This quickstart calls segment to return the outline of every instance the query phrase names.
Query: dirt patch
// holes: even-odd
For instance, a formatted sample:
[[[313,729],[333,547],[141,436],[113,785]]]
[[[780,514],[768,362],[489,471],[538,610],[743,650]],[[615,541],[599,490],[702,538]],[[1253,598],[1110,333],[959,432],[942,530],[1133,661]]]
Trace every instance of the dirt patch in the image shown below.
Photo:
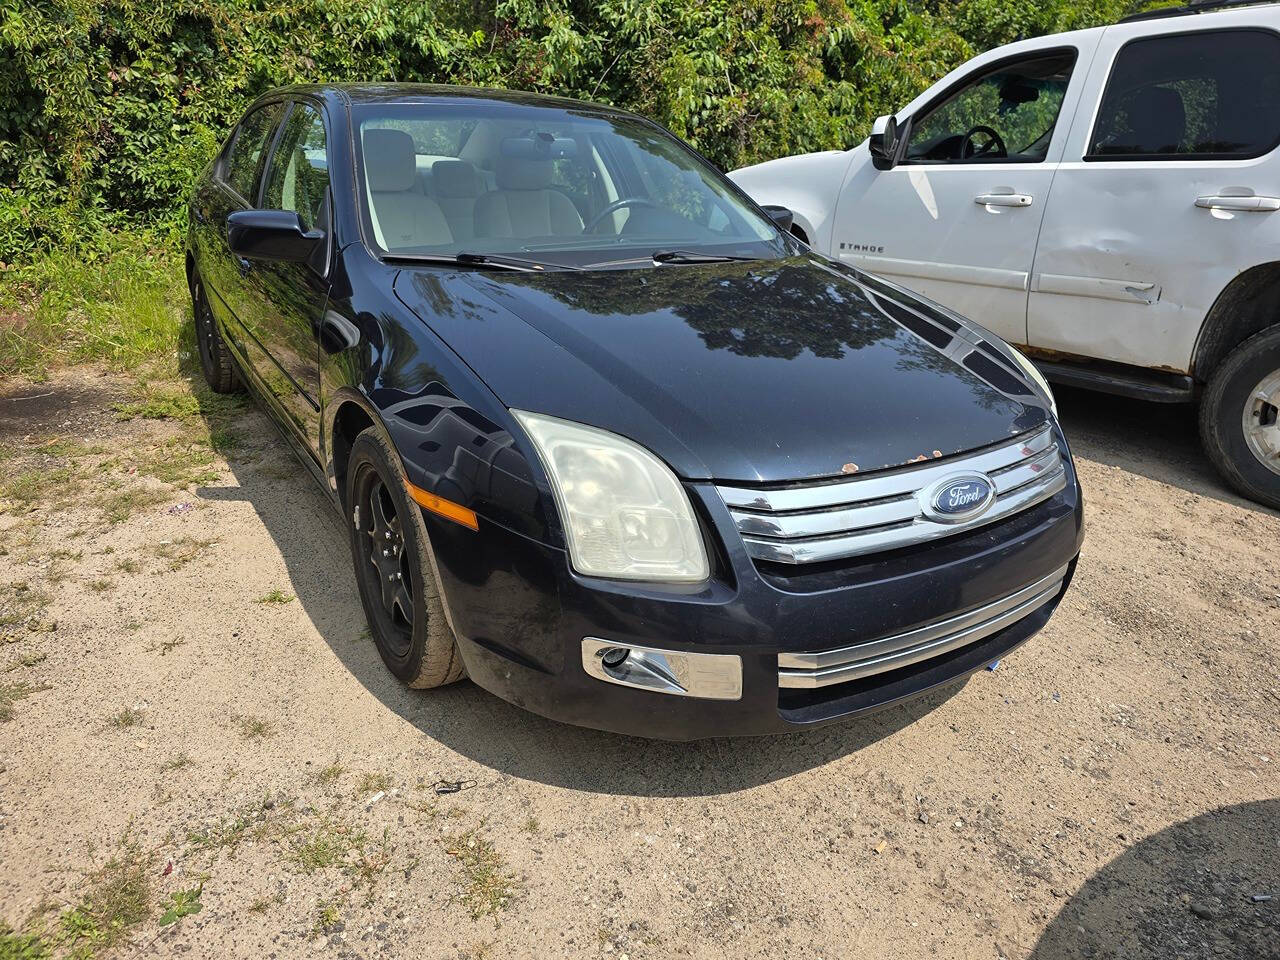
[[[25,409],[18,429],[0,400],[0,436],[32,438],[3,463],[6,481],[33,469],[99,475],[129,507],[108,518],[98,483],[62,492],[22,487],[0,518],[0,609],[16,611],[0,634],[0,688],[13,691],[0,727],[0,921],[68,951],[175,956],[904,958],[1280,957],[1279,671],[1272,653],[1280,637],[1280,516],[1237,499],[1198,464],[1186,413],[1065,393],[1061,400],[1086,491],[1088,543],[1072,590],[1046,632],[998,667],[947,693],[872,718],[791,737],[678,745],[640,741],[557,725],[520,711],[465,683],[433,693],[404,690],[386,673],[365,631],[339,520],[258,412],[241,411],[206,462],[182,404],[128,406],[124,383],[77,373],[18,393],[50,391],[59,399]],[[188,466],[160,476],[155,451],[186,451]],[[92,939],[117,917],[124,933]]]

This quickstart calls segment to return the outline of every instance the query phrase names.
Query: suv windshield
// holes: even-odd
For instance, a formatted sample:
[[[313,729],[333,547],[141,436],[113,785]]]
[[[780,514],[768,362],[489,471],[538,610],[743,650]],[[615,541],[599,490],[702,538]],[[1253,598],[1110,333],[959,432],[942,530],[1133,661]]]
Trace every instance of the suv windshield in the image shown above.
[[[461,253],[516,257],[569,266],[651,264],[656,252],[750,258],[786,256],[790,248],[782,232],[739,196],[722,175],[653,123],[623,115],[481,100],[455,101],[357,105],[353,110],[366,237],[386,255],[447,257]]]

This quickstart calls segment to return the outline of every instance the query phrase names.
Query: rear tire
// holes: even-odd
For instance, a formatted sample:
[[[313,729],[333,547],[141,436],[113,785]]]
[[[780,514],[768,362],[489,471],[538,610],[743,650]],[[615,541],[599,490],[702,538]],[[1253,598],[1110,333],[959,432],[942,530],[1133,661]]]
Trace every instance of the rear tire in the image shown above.
[[[233,357],[221,334],[208,303],[207,296],[199,276],[193,274],[191,281],[191,290],[197,347],[202,372],[210,388],[217,393],[227,393],[238,392],[242,387]]]
[[[408,498],[399,455],[374,427],[361,432],[352,445],[347,472],[346,501],[353,559],[361,599],[375,644],[388,670],[413,689],[437,687],[462,679],[465,670],[439,594],[439,582],[421,509]]]
[[[1280,324],[1256,334],[1232,351],[1214,371],[1205,390],[1200,410],[1200,429],[1204,449],[1225,480],[1244,496],[1271,507],[1280,509],[1280,424],[1277,420],[1277,408],[1280,403]]]

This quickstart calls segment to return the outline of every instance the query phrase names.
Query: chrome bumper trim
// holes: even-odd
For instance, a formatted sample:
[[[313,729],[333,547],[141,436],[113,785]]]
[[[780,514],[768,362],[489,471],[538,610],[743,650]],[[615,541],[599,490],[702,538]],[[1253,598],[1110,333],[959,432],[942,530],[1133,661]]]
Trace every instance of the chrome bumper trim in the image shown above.
[[[1068,567],[1064,566],[1051,575],[1001,599],[960,615],[901,634],[847,647],[812,653],[784,653],[778,655],[780,687],[811,689],[862,678],[913,664],[985,638],[1025,617],[1054,598],[1061,590]]]
[[[1067,463],[1048,423],[1032,432],[975,454],[860,478],[781,487],[752,489],[725,485],[716,486],[732,516],[748,553],[755,559],[792,564],[800,564],[845,558],[912,545],[976,528],[1018,513],[1060,492],[1067,484]],[[951,475],[973,472],[987,475],[997,494],[989,509],[973,519],[958,523],[942,523],[926,518],[921,503],[922,492]]]

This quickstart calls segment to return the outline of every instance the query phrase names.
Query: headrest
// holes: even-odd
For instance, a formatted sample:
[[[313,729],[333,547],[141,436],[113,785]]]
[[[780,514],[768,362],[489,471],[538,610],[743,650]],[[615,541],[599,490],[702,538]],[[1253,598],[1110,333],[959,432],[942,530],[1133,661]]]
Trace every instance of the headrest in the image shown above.
[[[401,192],[413,189],[416,183],[416,155],[413,138],[407,133],[399,130],[380,128],[371,128],[363,131],[362,138],[365,170],[369,188],[373,192]]]
[[[535,190],[546,189],[551,184],[553,173],[551,159],[535,160],[499,155],[495,164],[495,175],[497,188],[501,190]]]
[[[474,166],[470,162],[459,160],[441,160],[433,163],[431,168],[434,191],[437,198],[475,198],[481,193],[479,176]]]

